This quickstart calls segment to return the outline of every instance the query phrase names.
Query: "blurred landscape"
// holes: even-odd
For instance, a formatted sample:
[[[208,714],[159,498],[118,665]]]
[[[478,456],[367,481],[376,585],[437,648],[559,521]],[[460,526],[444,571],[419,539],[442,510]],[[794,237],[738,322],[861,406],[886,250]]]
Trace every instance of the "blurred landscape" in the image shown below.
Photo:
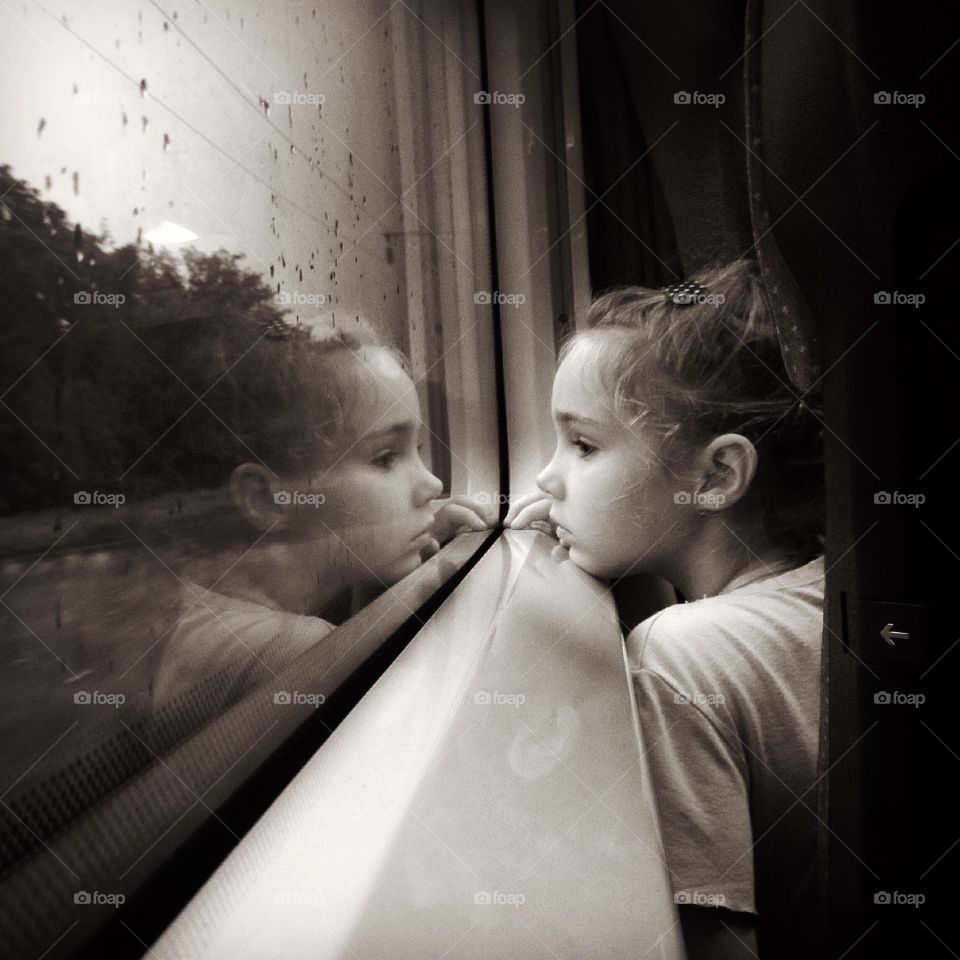
[[[61,750],[37,760],[62,735],[72,756],[145,715],[155,664],[179,611],[179,570],[188,559],[228,549],[236,533],[224,486],[225,464],[236,463],[238,441],[202,400],[218,375],[209,365],[209,336],[242,344],[260,338],[268,325],[285,323],[271,287],[235,253],[183,251],[182,260],[142,242],[113,248],[108,234],[90,234],[5,166],[0,166],[0,296],[0,457],[0,663],[4,709],[0,718],[0,766],[12,781],[30,770],[18,789],[44,774]],[[88,703],[79,725],[75,693],[124,694],[123,706]],[[290,327],[288,337],[310,337],[309,331]]]

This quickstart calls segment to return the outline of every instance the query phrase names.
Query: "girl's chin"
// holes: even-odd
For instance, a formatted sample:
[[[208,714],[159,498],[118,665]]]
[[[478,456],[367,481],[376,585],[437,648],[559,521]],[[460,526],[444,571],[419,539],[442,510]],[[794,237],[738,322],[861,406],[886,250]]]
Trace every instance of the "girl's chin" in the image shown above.
[[[618,576],[617,572],[611,572],[611,569],[605,566],[602,561],[586,552],[576,545],[571,545],[565,552],[570,561],[585,572],[599,579],[606,579]]]

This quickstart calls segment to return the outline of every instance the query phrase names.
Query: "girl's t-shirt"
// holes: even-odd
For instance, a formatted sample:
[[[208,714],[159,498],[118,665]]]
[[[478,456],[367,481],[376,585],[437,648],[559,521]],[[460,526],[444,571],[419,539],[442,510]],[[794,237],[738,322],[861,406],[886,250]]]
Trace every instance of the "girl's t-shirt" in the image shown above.
[[[642,743],[657,799],[666,862],[677,903],[757,913],[760,956],[815,957],[816,916],[817,772],[824,581],[823,557],[802,566],[739,586],[734,582],[718,596],[668,607],[638,625],[627,637],[626,648],[642,730]]]
[[[165,647],[152,686],[152,705],[155,714],[178,699],[190,697],[192,691],[203,697],[205,707],[224,707],[250,690],[268,683],[299,655],[312,647],[336,628],[318,617],[304,616],[277,609],[265,594],[251,594],[244,598],[232,597],[209,590],[191,582],[185,582],[180,613],[175,627]]]

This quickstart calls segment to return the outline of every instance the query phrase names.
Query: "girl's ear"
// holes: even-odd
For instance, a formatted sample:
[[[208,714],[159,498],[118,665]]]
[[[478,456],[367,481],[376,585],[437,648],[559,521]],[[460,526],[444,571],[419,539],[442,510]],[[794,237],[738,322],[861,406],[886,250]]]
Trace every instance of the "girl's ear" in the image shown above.
[[[283,528],[287,520],[289,493],[285,491],[279,478],[263,465],[252,463],[244,463],[234,469],[230,481],[230,491],[234,503],[245,519],[249,523],[257,530],[266,531],[275,527]]]
[[[740,434],[730,433],[718,436],[703,448],[700,460],[700,479],[695,501],[699,511],[705,514],[718,512],[730,508],[745,495],[756,474],[758,458],[756,449],[749,439]]]

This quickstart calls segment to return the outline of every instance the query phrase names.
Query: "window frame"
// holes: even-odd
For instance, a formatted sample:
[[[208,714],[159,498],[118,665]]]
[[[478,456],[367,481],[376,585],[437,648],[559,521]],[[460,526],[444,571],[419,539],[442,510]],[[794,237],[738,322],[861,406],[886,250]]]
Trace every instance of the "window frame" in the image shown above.
[[[237,843],[209,811],[228,810],[249,828],[448,597],[501,534],[497,531],[462,535],[339,628],[339,642],[363,654],[339,666],[340,684],[322,710],[288,708],[280,714],[254,692],[131,779],[11,871],[0,886],[23,910],[17,918],[18,943],[51,931],[61,917],[61,941],[29,944],[49,956],[140,956],[147,947],[124,920],[146,935],[158,935]],[[442,374],[447,388],[461,390],[466,374],[478,380],[481,365],[496,389],[496,438],[490,421],[478,424],[465,417],[450,425],[450,448],[467,432],[496,443],[500,459],[498,491],[528,492],[541,463],[548,459],[553,435],[548,402],[558,342],[590,297],[583,208],[573,0],[519,10],[502,0],[477,0],[482,88],[508,90],[536,82],[547,97],[549,108],[521,125],[518,117],[484,107],[484,156],[471,158],[469,177],[486,176],[491,282],[495,291],[525,284],[520,267],[532,265],[528,298],[518,314],[495,303],[482,308],[468,302],[471,291],[463,283],[446,294],[448,307],[489,311],[493,354],[484,359],[476,323]],[[132,817],[143,827],[146,813],[161,836],[127,875],[131,896],[123,909],[90,917],[79,932],[67,927],[75,879],[63,871],[61,853],[81,861],[91,875],[101,875],[111,855],[118,866],[117,847],[105,841],[105,830]],[[212,744],[251,742],[241,761],[235,760],[170,829],[168,822],[184,805],[170,800],[169,788],[178,771],[201,770],[209,763]],[[324,658],[309,650],[286,669],[277,683],[303,683]],[[453,490],[470,493],[471,463],[451,464]],[[542,142],[536,162],[524,147],[534,136]],[[549,255],[543,257],[533,238],[549,237]],[[169,802],[146,809],[142,798],[166,797]],[[491,36],[508,34],[515,43],[492,45]],[[450,103],[461,94],[450,81],[445,93]],[[411,267],[420,279],[423,269],[415,255]],[[424,384],[418,384],[422,403],[430,407]],[[427,317],[426,301],[421,297],[420,317]],[[501,494],[500,517],[506,514],[507,502]],[[539,179],[545,163],[550,182]],[[417,195],[412,206],[430,199]]]

